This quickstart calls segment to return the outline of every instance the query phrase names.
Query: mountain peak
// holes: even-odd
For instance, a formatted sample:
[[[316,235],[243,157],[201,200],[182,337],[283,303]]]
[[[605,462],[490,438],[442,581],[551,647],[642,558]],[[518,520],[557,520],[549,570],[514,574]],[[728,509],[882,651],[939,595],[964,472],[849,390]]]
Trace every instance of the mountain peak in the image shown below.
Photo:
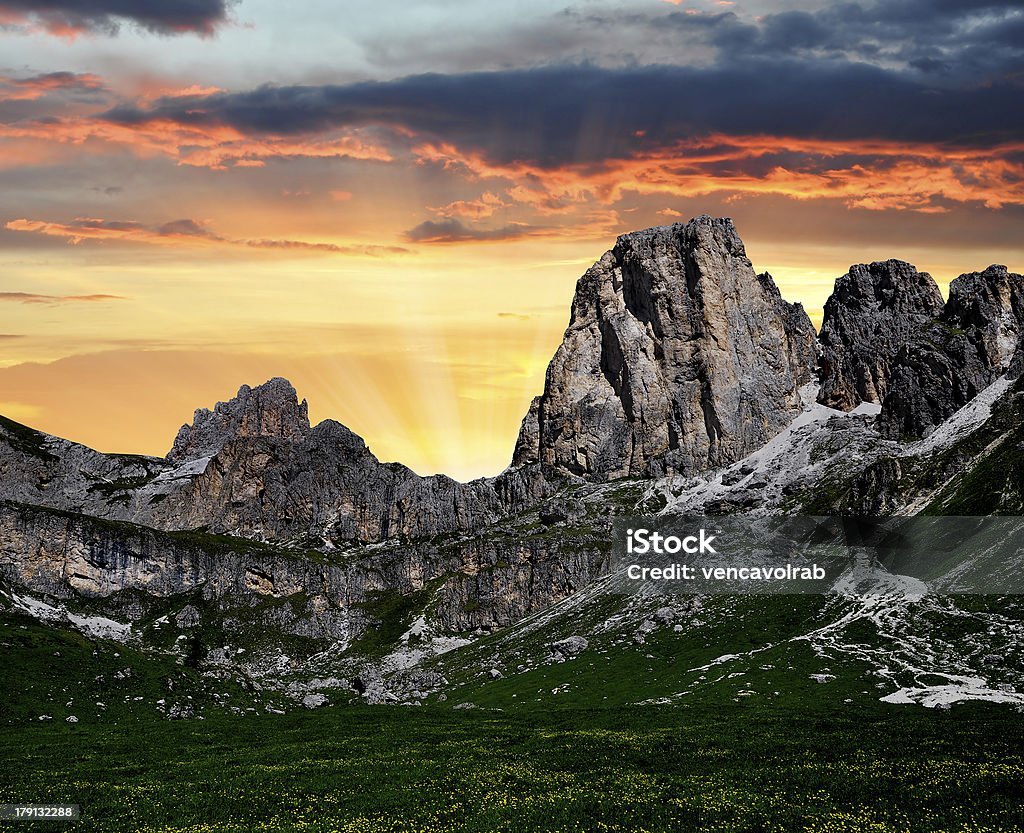
[[[780,431],[800,405],[799,386],[810,380],[808,357],[813,354],[813,330],[805,312],[783,302],[770,278],[758,279],[731,220],[703,215],[686,222],[620,235],[614,247],[578,280],[569,327],[548,368],[544,392],[524,420],[513,464],[540,462],[554,471],[598,479],[697,471],[742,457]]]
[[[638,252],[660,248],[674,248],[678,251],[703,249],[716,249],[746,260],[744,247],[731,218],[717,218],[702,214],[685,223],[679,222],[667,225],[652,227],[623,234],[618,237],[612,253],[620,255],[629,251]]]
[[[852,265],[847,273],[836,280],[834,291],[826,302],[820,335],[821,349],[820,366],[822,384],[818,402],[842,410],[851,410],[861,402],[881,403],[889,387],[888,368],[898,351],[917,327],[937,317],[943,308],[942,294],[932,276],[901,260],[890,260]]]
[[[234,398],[225,402],[218,402],[212,410],[203,408],[196,409],[192,425],[182,425],[167,457],[169,461],[176,462],[208,456],[216,453],[229,441],[238,437],[276,437],[294,440],[304,439],[310,432],[307,400],[298,401],[297,393],[289,381],[280,377],[275,377],[254,388],[243,384]]]

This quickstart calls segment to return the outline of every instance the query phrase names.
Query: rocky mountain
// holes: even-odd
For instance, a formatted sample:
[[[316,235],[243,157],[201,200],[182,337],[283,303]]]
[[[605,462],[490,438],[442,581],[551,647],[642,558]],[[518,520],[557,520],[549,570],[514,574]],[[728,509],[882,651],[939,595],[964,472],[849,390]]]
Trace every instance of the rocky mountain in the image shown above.
[[[943,301],[938,286],[928,273],[920,273],[910,264],[895,259],[866,265],[853,265],[847,274],[837,279],[833,293],[826,302],[820,336],[821,348],[820,368],[821,386],[818,402],[840,410],[851,410],[862,402],[881,404],[888,390],[891,363],[912,332],[938,315],[942,309]]]
[[[1022,323],[1024,319],[1024,277],[1008,272],[1005,266],[991,266],[983,272],[961,275],[950,284],[949,299],[939,315],[919,326],[900,348],[892,361],[890,391],[883,402],[882,423],[887,433],[894,436],[922,437],[928,435],[957,410],[968,403],[1006,372],[1015,377],[1020,372],[1024,354],[1020,349]]]
[[[602,595],[614,516],[652,513],[977,514],[1024,511],[1024,389],[1020,380],[1024,278],[996,265],[954,280],[946,303],[931,277],[898,260],[855,266],[837,281],[818,334],[801,306],[784,301],[769,274],[756,274],[731,221],[700,216],[692,221],[625,235],[578,282],[568,327],[518,435],[510,468],[496,477],[461,484],[443,476],[421,477],[398,463],[381,463],[357,435],[331,419],[311,427],[306,404],[283,378],[240,390],[233,399],[197,411],[164,458],[104,454],[0,418],[0,605],[83,629],[100,625],[140,645],[190,657],[215,673],[243,674],[285,688],[316,674],[377,701],[440,689],[466,656],[505,676],[513,653],[527,670],[537,665],[508,640],[541,631],[553,642],[564,643],[584,603],[592,620],[591,642],[620,629],[629,645],[665,627],[709,626],[707,615],[679,610],[664,622],[635,599],[627,616]],[[544,643],[544,656],[573,659]]]
[[[477,528],[543,495],[546,487],[532,471],[511,471],[498,478],[463,484],[444,476],[420,477],[402,464],[381,464],[358,435],[331,419],[310,428],[305,402],[299,403],[294,388],[285,379],[273,379],[255,389],[244,385],[234,399],[196,412],[194,424],[182,427],[167,458],[103,454],[8,421],[0,424],[0,497],[98,517],[144,524],[161,530],[206,529],[268,541],[295,541],[328,548],[350,541],[373,542],[401,536],[416,537]]]
[[[835,290],[826,303],[820,337],[820,403],[848,412],[862,403],[880,405],[882,432],[893,437],[918,438],[925,436],[1004,374],[1020,372],[1015,360],[1020,342],[1024,285],[1022,276],[1009,273],[1005,266],[991,266],[983,272],[961,275],[950,284],[949,297],[945,304],[934,278],[899,260],[854,266],[836,282]]]
[[[801,307],[784,303],[769,275],[756,275],[731,222],[703,216],[686,223],[627,234],[584,275],[577,287],[568,329],[546,372],[544,393],[530,408],[517,441],[513,463],[521,465],[539,461],[546,472],[600,480],[697,472],[737,460],[764,443],[791,421],[801,407],[800,386],[810,380],[814,341],[812,325]]]
[[[273,437],[299,442],[307,438],[311,430],[306,399],[299,403],[294,388],[286,379],[276,378],[254,389],[244,384],[231,401],[218,403],[212,411],[204,408],[196,409],[192,425],[182,426],[166,459],[170,462],[177,463],[215,456],[231,440],[246,438]]]

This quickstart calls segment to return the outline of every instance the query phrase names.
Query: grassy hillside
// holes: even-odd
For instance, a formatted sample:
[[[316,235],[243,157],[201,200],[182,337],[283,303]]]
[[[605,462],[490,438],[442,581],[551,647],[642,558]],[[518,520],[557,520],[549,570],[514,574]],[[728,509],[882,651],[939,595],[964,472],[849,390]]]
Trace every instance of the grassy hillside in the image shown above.
[[[1024,716],[991,707],[958,707],[949,713],[893,707],[881,714],[733,706],[714,709],[657,707],[491,711],[442,708],[346,707],[286,715],[161,722],[140,727],[51,724],[6,730],[0,742],[0,801],[79,802],[83,807],[80,830],[144,833],[218,831],[381,831],[674,831],[969,831],[1016,830],[1024,824]]]
[[[276,696],[205,676],[184,664],[8,616],[0,630],[6,657],[16,669],[0,697],[6,724],[0,739],[0,802],[76,802],[84,809],[80,823],[59,828],[106,833],[248,833],[252,831],[357,831],[361,833],[534,831],[849,831],[955,833],[1024,829],[1024,715],[1010,707],[969,703],[942,710],[881,703],[851,662],[827,685],[809,678],[824,662],[806,646],[783,638],[814,623],[820,601],[791,598],[774,599],[757,622],[738,607],[689,634],[663,629],[638,644],[602,647],[601,638],[571,662],[538,665],[492,681],[468,655],[449,665],[455,694],[419,707],[343,705],[280,715],[265,711]],[[170,720],[153,705],[155,698],[193,704],[194,719]],[[725,648],[756,652],[729,664],[687,673]],[[693,693],[666,706],[627,703],[688,689]],[[543,649],[540,631],[519,639],[529,654]],[[514,658],[496,640],[480,654]],[[43,708],[54,720],[41,722],[35,717]],[[455,709],[463,698],[478,707]]]

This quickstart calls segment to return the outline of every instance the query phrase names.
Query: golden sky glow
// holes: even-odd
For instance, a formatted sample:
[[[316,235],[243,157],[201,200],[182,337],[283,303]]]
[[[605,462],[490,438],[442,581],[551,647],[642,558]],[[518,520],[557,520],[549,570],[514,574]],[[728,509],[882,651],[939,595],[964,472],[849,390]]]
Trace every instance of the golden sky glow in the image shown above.
[[[637,3],[625,17],[620,3],[593,3],[593,18],[551,13],[537,1],[527,21],[465,5],[480,42],[495,50],[512,38],[523,61],[513,65],[450,33],[444,3],[426,2],[415,25],[368,6],[346,45],[329,50],[313,10],[289,20],[269,6],[247,2],[234,20],[213,0],[194,18],[168,17],[162,5],[128,19],[120,12],[9,13],[0,44],[11,58],[0,70],[0,414],[106,451],[163,454],[190,413],[278,374],[292,380],[316,420],[335,417],[363,436],[379,458],[464,479],[499,472],[509,461],[518,426],[566,324],[576,278],[625,232],[707,213],[733,217],[757,271],[771,271],[787,300],[802,301],[817,324],[834,279],[852,264],[898,256],[933,274],[940,283],[994,263],[1023,267],[1024,146],[1019,113],[1001,104],[1019,92],[1020,78],[992,63],[974,75],[937,81],[895,50],[875,62],[859,45],[876,37],[851,28],[841,51],[830,40],[778,59],[771,40],[777,3]],[[735,63],[722,44],[754,36],[760,63]],[[619,19],[617,35],[633,52],[605,51],[602,20]],[[830,27],[827,5],[787,3]],[[674,43],[652,34],[670,28],[692,49],[676,61]],[[962,39],[982,23],[949,11]],[[432,52],[419,42],[449,31],[449,48]],[[1020,22],[1011,8],[984,25]],[[954,40],[920,47],[953,55]],[[555,33],[565,54],[545,54]],[[306,54],[337,54],[334,65]]]

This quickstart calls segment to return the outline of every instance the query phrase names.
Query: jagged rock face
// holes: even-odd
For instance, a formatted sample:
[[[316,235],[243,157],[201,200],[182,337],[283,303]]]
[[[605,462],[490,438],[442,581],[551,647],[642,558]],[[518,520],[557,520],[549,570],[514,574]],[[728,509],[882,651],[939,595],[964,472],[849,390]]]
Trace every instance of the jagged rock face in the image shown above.
[[[938,316],[943,307],[943,300],[937,284],[928,273],[919,272],[910,264],[897,260],[852,266],[847,274],[837,279],[834,290],[825,305],[822,328],[819,337],[821,354],[819,361],[821,384],[818,402],[846,412],[862,402],[881,404],[889,388],[890,364],[916,328]]]
[[[355,433],[335,421],[325,420],[298,439],[278,436],[237,436],[226,442],[202,469],[163,500],[141,510],[137,519],[164,529],[207,527],[214,530],[274,541],[301,539],[333,545],[351,541],[376,542],[399,536],[420,537],[481,527],[543,492],[543,485],[529,472],[510,472],[500,478],[463,484],[441,475],[422,478],[401,464],[382,464]]]
[[[882,405],[880,420],[883,431],[893,437],[916,438],[927,436],[940,424],[1003,374],[1019,372],[1021,360],[1020,341],[1024,320],[1024,278],[1008,272],[1005,266],[992,266],[982,272],[962,275],[951,283],[949,300],[938,317],[917,327],[892,361],[890,389]]]
[[[816,379],[816,367],[819,351],[818,337],[812,322],[801,303],[791,303],[784,300],[770,273],[762,273],[757,275],[758,280],[766,294],[774,298],[776,307],[783,320],[786,339],[786,353],[790,358],[790,365],[798,385],[808,384]]]
[[[538,463],[540,447],[540,412],[542,400],[542,396],[537,396],[532,399],[527,413],[522,422],[513,453],[513,464],[520,466]]]
[[[801,404],[798,389],[810,376],[808,358],[813,352],[813,330],[803,310],[784,303],[769,276],[757,278],[731,220],[700,217],[686,223],[625,235],[581,278],[577,286],[569,327],[547,370],[544,393],[525,419],[513,462],[518,466],[538,460],[547,472],[557,476],[576,475],[598,480],[697,471],[736,460],[763,444],[788,423]]]
[[[105,455],[14,423],[0,421],[0,497],[113,520],[131,521],[164,530],[207,529],[271,541],[300,540],[333,547],[351,541],[374,542],[398,536],[416,537],[476,528],[544,496],[550,489],[534,466],[511,470],[496,478],[464,484],[443,476],[421,477],[402,465],[380,463],[357,434],[329,419],[310,429],[305,407],[288,381],[277,379],[256,388],[242,387],[237,398],[197,412],[196,425],[183,427],[168,459]]]
[[[107,455],[70,441],[59,439],[0,417],[0,498],[49,506],[60,509],[85,512],[100,517],[118,517],[125,514],[130,492],[151,480],[167,467],[162,459],[130,455]]]
[[[356,639],[375,624],[362,608],[375,592],[411,594],[432,587],[433,621],[449,632],[504,627],[569,595],[590,582],[602,566],[603,553],[569,540],[553,543],[543,539],[520,541],[474,538],[443,547],[426,542],[396,548],[367,550],[360,558],[331,561],[313,553],[255,545],[247,541],[190,533],[166,533],[131,524],[105,521],[45,508],[0,501],[0,580],[34,593],[60,599],[86,597],[113,610],[124,604],[118,596],[126,591],[141,591],[156,599],[199,596],[208,601],[228,600],[253,627],[340,639]],[[182,607],[177,615],[189,626],[197,625],[199,613],[194,607]]]
[[[234,399],[227,402],[219,402],[212,411],[204,408],[196,409],[192,425],[182,426],[167,457],[168,461],[175,463],[213,455],[232,439],[243,437],[276,437],[292,440],[301,440],[310,433],[307,401],[298,402],[296,393],[290,382],[279,376],[255,388],[243,385]]]
[[[1005,265],[992,265],[982,272],[961,275],[950,284],[949,300],[943,313],[943,320],[952,326],[974,334],[978,351],[992,368],[1006,369],[1018,355],[1024,321],[1024,277],[1018,274],[1009,273]]]

